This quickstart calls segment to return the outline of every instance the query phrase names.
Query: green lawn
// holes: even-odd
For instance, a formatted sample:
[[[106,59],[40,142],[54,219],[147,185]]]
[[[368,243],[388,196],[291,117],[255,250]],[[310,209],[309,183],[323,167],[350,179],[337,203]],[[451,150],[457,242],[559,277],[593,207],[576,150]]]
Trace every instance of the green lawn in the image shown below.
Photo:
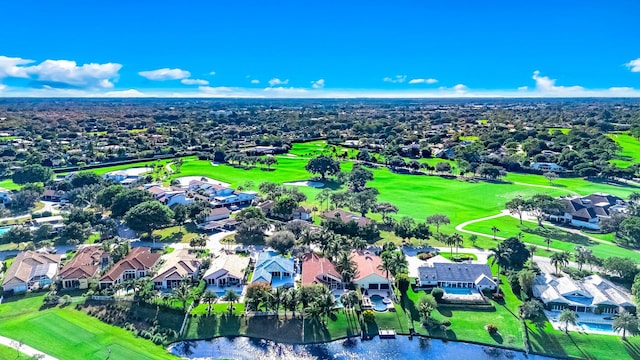
[[[625,358],[640,359],[640,340],[636,337],[628,337],[628,342],[623,342],[618,336],[614,336],[591,334],[581,334],[574,332],[566,334],[562,331],[555,330],[545,318],[534,321],[527,321],[527,330],[529,334],[531,350],[534,353],[553,356],[582,358],[589,359],[621,359]]]
[[[608,134],[608,136],[616,142],[623,149],[617,154],[617,158],[611,161],[613,163],[620,167],[627,167],[634,163],[640,162],[640,143],[637,139],[630,135],[626,134]]]
[[[568,134],[570,130],[570,128],[552,127],[548,129],[549,134],[552,134],[556,132],[559,132],[563,134]]]
[[[30,357],[24,354],[19,352],[15,349],[7,346],[1,345],[0,346],[0,359],[11,360],[26,360],[30,359]]]
[[[464,141],[475,141],[479,140],[479,137],[477,136],[459,136],[459,140]]]
[[[44,294],[33,294],[25,296],[19,296],[6,299],[0,307],[0,334],[12,338],[19,339],[30,346],[60,359],[105,359],[111,349],[111,359],[176,359],[163,348],[141,338],[137,338],[131,333],[123,329],[109,325],[72,308],[73,306],[40,310]]]
[[[197,237],[200,234],[197,231],[194,224],[190,223],[183,226],[174,226],[156,230],[153,231],[153,235],[157,235],[161,236],[160,242],[178,242],[189,243],[190,240]]]
[[[496,236],[505,238],[510,237],[516,237],[520,231],[524,234],[522,241],[538,245],[540,249],[548,247],[545,241],[546,233],[542,233],[548,230],[548,234],[552,241],[549,247],[560,250],[573,251],[576,246],[584,246],[592,249],[594,255],[604,258],[615,256],[624,257],[629,257],[640,262],[640,253],[620,247],[614,244],[596,242],[580,235],[569,233],[557,228],[546,227],[545,230],[538,227],[536,223],[526,222],[520,225],[519,220],[510,216],[505,216],[470,224],[463,229],[492,235],[491,227],[496,226],[500,231]]]
[[[570,194],[571,191],[576,192],[581,195],[587,195],[596,192],[602,192],[627,198],[632,192],[640,191],[640,187],[625,185],[618,185],[603,183],[588,181],[582,178],[561,178],[554,180],[552,185],[543,175],[513,173],[509,173],[504,179],[510,181],[535,185],[552,186],[565,195]],[[538,188],[539,192],[544,192],[552,189]]]
[[[16,184],[9,178],[10,179],[5,179],[0,181],[0,188],[3,188],[9,190],[18,190],[22,187],[20,185]]]

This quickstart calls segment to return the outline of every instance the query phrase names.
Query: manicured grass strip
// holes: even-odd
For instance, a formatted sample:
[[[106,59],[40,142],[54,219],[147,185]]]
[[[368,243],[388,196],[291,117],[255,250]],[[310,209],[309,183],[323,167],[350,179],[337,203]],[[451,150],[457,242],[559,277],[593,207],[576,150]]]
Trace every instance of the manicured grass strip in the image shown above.
[[[634,163],[640,162],[640,143],[637,139],[630,135],[626,134],[608,134],[608,136],[616,142],[623,149],[617,153],[617,159],[610,161],[620,167],[627,167]]]
[[[558,191],[564,191],[564,195],[568,195],[572,191],[576,192],[581,195],[586,195],[597,192],[602,192],[626,198],[633,192],[640,191],[640,188],[635,186],[604,183],[589,181],[582,178],[560,178],[555,180],[551,184],[543,175],[513,173],[509,173],[504,179],[510,181],[536,185],[551,186],[558,189]],[[540,193],[546,193],[547,189],[543,188],[538,188]]]
[[[573,252],[576,246],[583,246],[592,249],[594,255],[604,258],[616,256],[621,257],[628,257],[640,262],[640,253],[613,244],[597,242],[576,234],[569,233],[557,228],[547,227],[552,241],[549,247],[555,249],[569,251]],[[524,222],[521,226],[518,219],[508,216],[501,217],[474,223],[468,225],[463,229],[492,235],[491,227],[495,226],[501,231],[496,235],[504,238],[513,237],[517,237],[521,231],[523,234],[522,241],[534,244],[546,249],[547,245],[545,241],[546,237],[541,235],[544,230],[539,228],[536,223]]]
[[[39,310],[42,303],[43,293],[36,296],[28,296],[17,301],[19,298],[11,299],[0,306],[0,334],[12,338],[19,339],[30,346],[60,359],[105,359],[111,349],[111,359],[176,359],[161,347],[141,338],[137,338],[131,333],[121,328],[109,325],[72,308],[55,308],[43,310]]]
[[[0,345],[0,359],[13,360],[27,360],[32,358],[28,356],[11,347]]]

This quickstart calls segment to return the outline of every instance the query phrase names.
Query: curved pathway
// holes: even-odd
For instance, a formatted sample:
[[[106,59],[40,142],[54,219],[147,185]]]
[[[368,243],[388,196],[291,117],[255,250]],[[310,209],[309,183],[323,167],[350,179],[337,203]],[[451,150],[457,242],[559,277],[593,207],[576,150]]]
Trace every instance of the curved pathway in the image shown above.
[[[26,355],[30,357],[40,356],[41,359],[46,360],[58,360],[58,358],[51,356],[33,348],[25,344],[20,344],[17,340],[11,339],[0,335],[0,344],[4,345],[11,348],[15,349]]]

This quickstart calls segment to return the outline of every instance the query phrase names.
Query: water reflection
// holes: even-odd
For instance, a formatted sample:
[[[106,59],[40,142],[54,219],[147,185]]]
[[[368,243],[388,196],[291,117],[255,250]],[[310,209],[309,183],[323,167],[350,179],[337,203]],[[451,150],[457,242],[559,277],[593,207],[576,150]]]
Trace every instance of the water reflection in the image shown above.
[[[470,359],[478,360],[517,359],[542,360],[551,358],[531,355],[527,357],[522,353],[476,345],[457,342],[449,342],[445,343],[439,340],[416,337],[412,339],[402,336],[395,339],[387,339],[381,340],[377,338],[365,341],[354,338],[327,343],[303,345],[288,345],[267,340],[242,337],[224,338],[219,338],[211,340],[189,341],[172,344],[169,348],[170,353],[192,360],[217,359],[252,360],[268,360],[272,359],[297,360],[325,359],[350,360],[435,359],[433,360]]]

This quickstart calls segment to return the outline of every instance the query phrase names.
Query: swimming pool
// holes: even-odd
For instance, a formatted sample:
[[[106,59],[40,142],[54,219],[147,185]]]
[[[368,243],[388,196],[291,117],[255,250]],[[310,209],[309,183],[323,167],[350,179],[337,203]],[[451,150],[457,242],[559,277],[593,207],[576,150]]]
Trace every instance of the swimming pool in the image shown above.
[[[0,236],[4,234],[10,230],[11,229],[10,225],[9,227],[0,227]]]
[[[379,312],[383,312],[387,310],[387,305],[388,304],[384,303],[384,299],[382,296],[376,295],[372,295],[370,298],[374,310]]]
[[[226,292],[227,291],[215,291],[215,292],[219,299],[220,299],[225,296]],[[231,289],[232,290],[237,294],[235,295],[241,296],[241,293],[235,290]]]
[[[463,295],[472,295],[473,293],[473,289],[469,288],[452,288],[446,287],[448,288],[443,288],[444,292],[448,294]]]
[[[578,322],[577,325],[582,327],[583,329],[587,330],[605,332],[613,332],[613,329],[611,324],[592,323],[590,322]]]

